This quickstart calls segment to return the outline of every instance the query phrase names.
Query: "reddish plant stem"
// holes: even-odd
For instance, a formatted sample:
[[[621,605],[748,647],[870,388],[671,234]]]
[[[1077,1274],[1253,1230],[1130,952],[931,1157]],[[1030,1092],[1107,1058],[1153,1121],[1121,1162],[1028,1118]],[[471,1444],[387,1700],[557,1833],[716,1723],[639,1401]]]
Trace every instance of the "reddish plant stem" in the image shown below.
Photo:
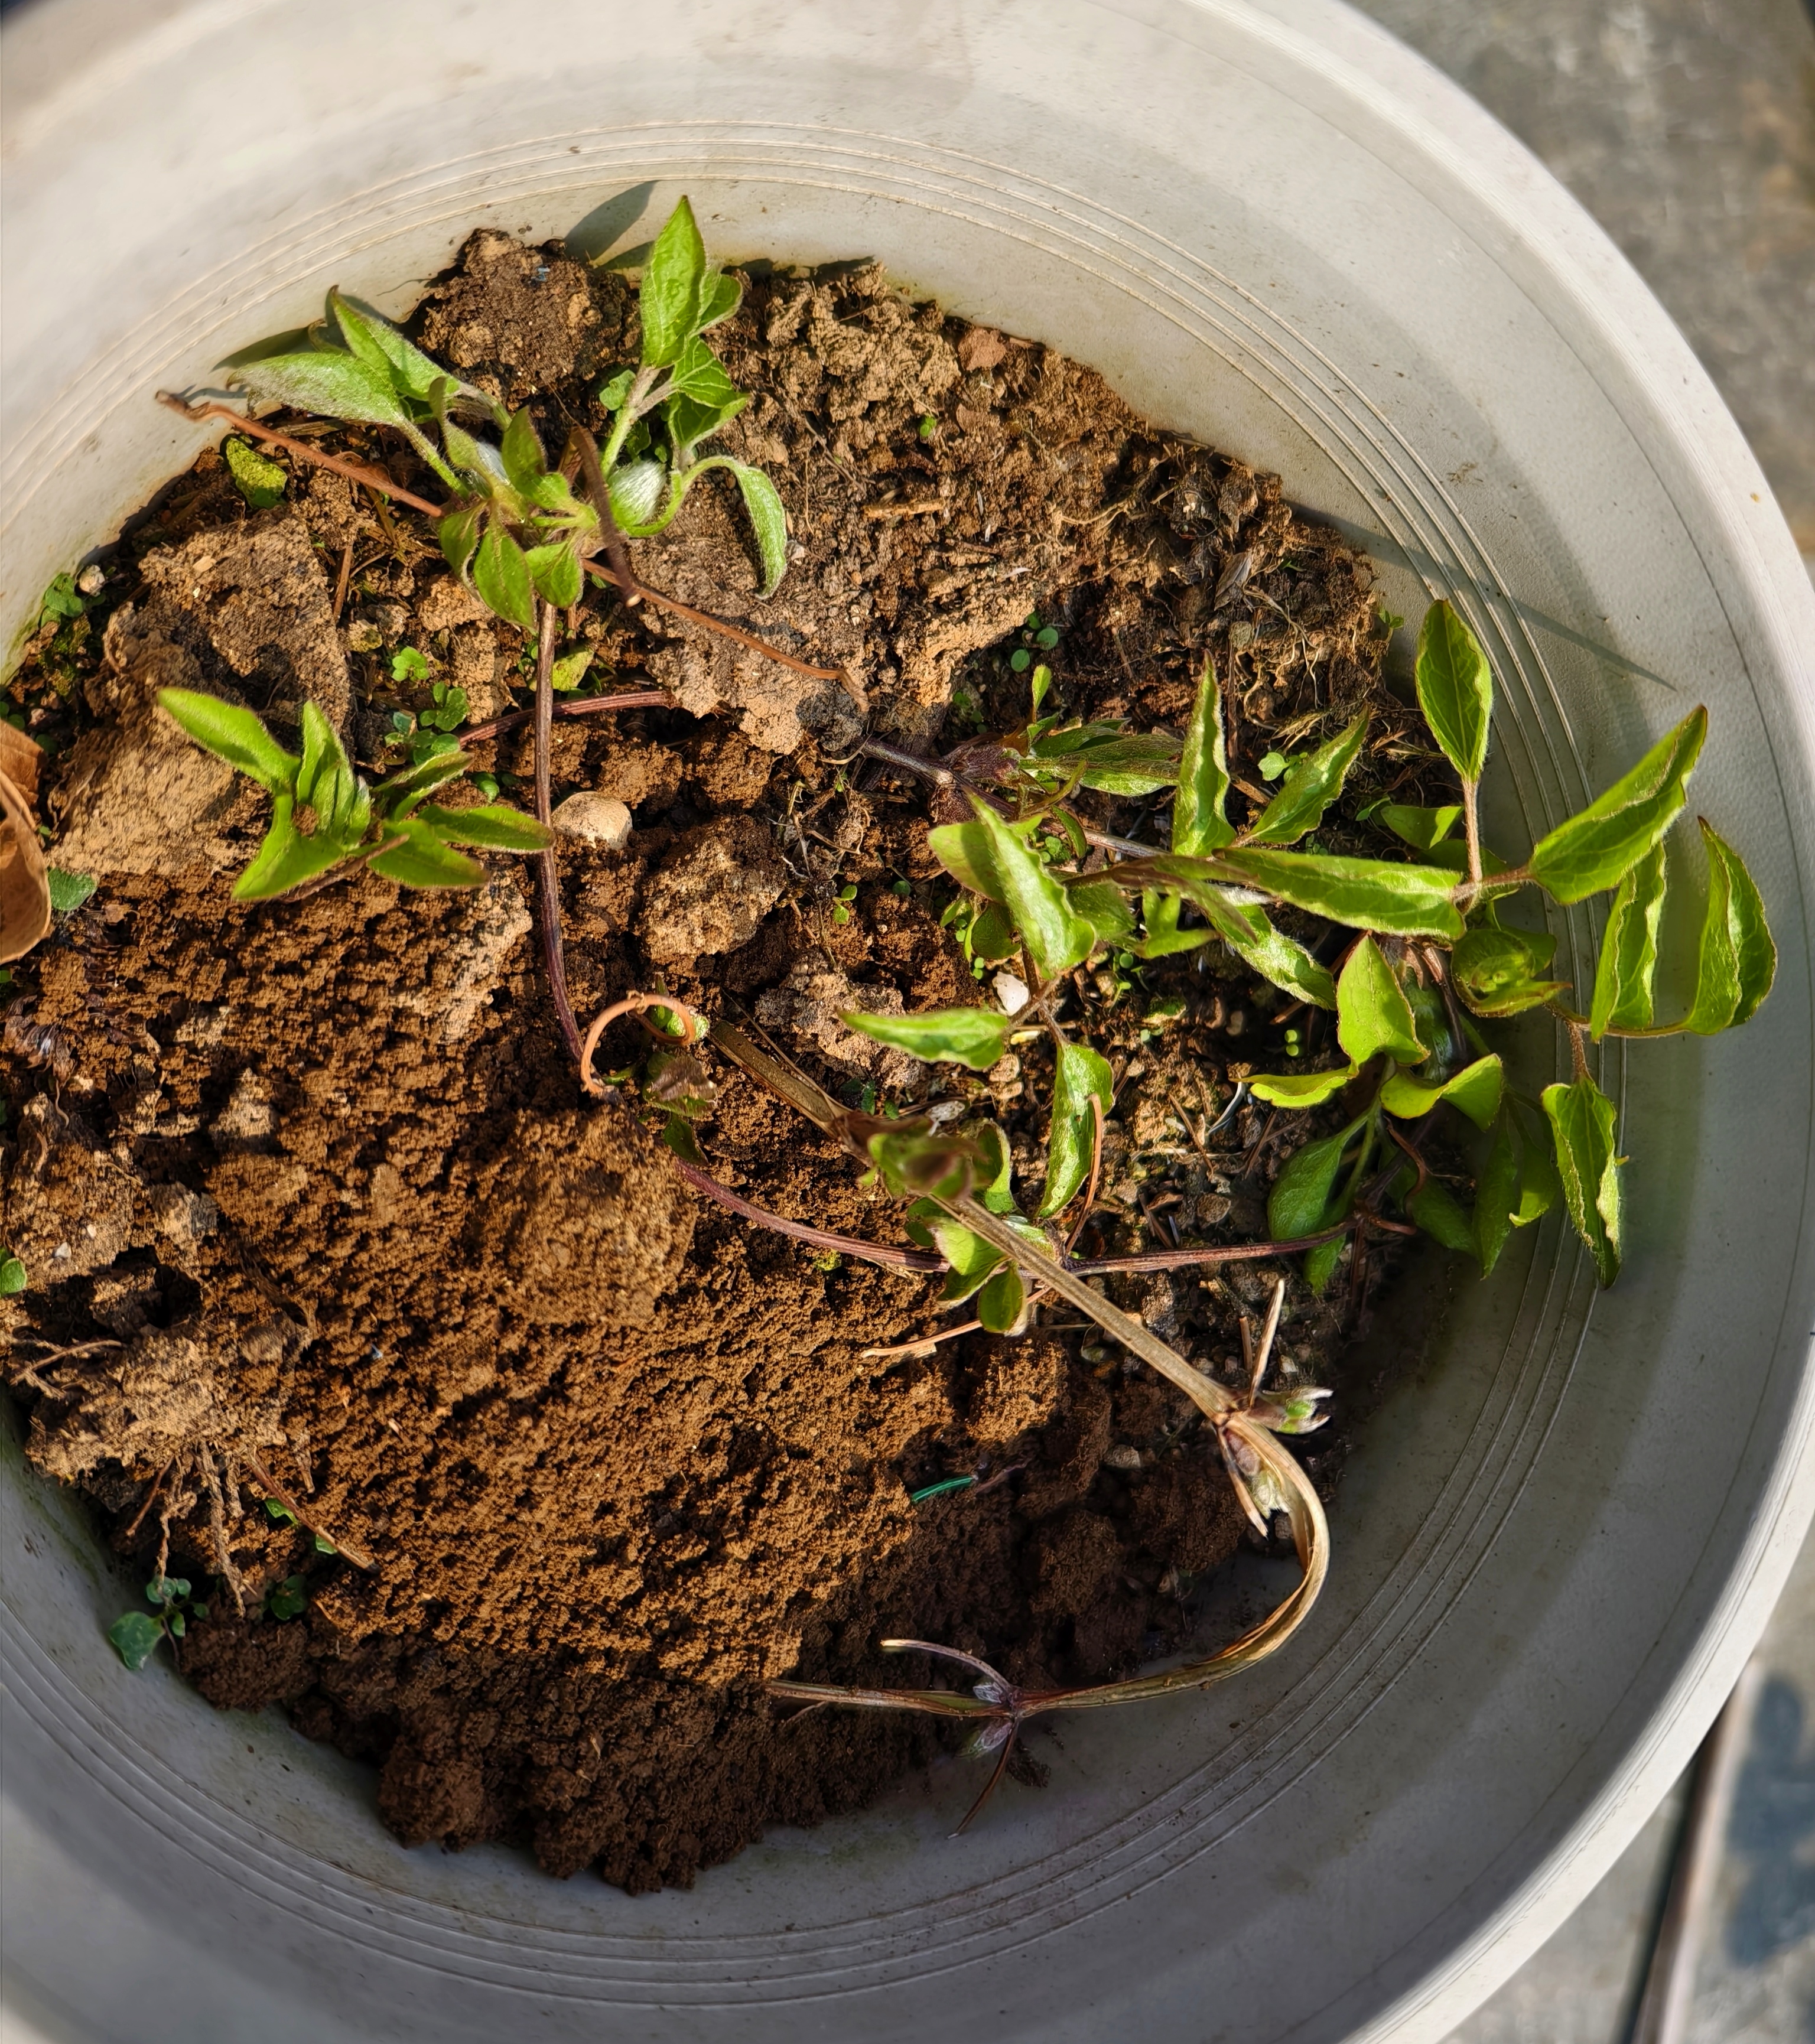
[[[678,1016],[686,1033],[682,1039],[683,1047],[690,1047],[706,1036],[709,1024],[696,1010],[671,997],[633,992],[598,1012],[587,1030],[581,1049],[579,1076],[583,1091],[597,1097],[608,1097],[608,1086],[593,1077],[591,1067],[599,1037],[610,1022],[629,1012],[642,1013],[659,1009]]]
[[[610,570],[628,607],[633,607],[640,599],[639,586],[629,563],[628,552],[609,499],[609,489],[602,472],[596,442],[588,429],[576,426],[571,436],[578,451],[586,492],[594,509]]]
[[[552,704],[552,718],[569,718],[645,708],[675,708],[671,697],[659,690],[646,690],[607,697],[591,697],[571,703]],[[509,713],[457,734],[461,747],[487,741],[533,720],[537,713],[533,709]]]
[[[946,1269],[945,1259],[936,1254],[862,1241],[784,1219],[746,1201],[693,1166],[677,1158],[675,1167],[689,1185],[738,1216],[759,1226],[821,1248],[879,1265],[932,1274]]]
[[[544,955],[551,995],[563,1037],[577,1066],[583,1059],[582,1039],[566,985],[561,934],[561,908],[559,870],[555,847],[552,843],[537,855]],[[551,745],[552,707],[552,671],[559,613],[538,598],[539,640],[536,688],[534,758],[536,816],[546,827],[551,821]]]
[[[217,417],[227,421],[235,430],[286,449],[288,452],[376,491],[380,491],[436,519],[444,515],[444,509],[402,488],[386,474],[313,448],[222,403],[210,402],[193,405],[175,392],[157,392],[158,400],[198,424]]]

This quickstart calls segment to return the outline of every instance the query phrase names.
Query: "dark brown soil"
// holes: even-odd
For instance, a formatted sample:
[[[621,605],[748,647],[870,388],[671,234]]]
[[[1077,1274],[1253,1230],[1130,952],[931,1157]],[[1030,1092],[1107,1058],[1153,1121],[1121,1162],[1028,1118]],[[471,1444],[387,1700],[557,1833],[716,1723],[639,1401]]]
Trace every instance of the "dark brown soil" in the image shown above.
[[[1179,1397],[1075,1327],[925,1344],[945,1324],[929,1280],[813,1252],[695,1200],[630,1105],[581,1105],[545,994],[525,870],[506,860],[476,894],[407,894],[371,878],[295,902],[242,909],[228,892],[260,829],[263,800],[160,722],[151,690],[186,679],[287,720],[309,696],[375,762],[393,712],[427,691],[392,679],[391,653],[413,646],[486,717],[524,686],[524,648],[450,582],[426,529],[306,469],[275,509],[248,513],[211,449],[119,541],[90,615],[40,634],[11,693],[52,743],[53,861],[99,877],[100,891],[17,970],[9,1014],[7,1240],[33,1281],[10,1314],[35,1459],[88,1489],[120,1549],[149,1573],[160,1535],[147,1485],[174,1463],[173,1570],[217,1577],[222,1541],[245,1585],[243,1617],[221,1588],[179,1650],[183,1671],[222,1708],[283,1703],[302,1731],[376,1762],[379,1809],[405,1841],[522,1840],[556,1873],[589,1866],[635,1892],[691,1878],[776,1824],[859,1806],[941,1746],[929,1723],[822,1712],[788,1724],[759,1693],[765,1676],[887,1680],[876,1639],[904,1633],[978,1650],[1019,1680],[1100,1679],[1181,1644],[1194,1584],[1248,1539],[1212,1441]],[[1371,705],[1378,723],[1349,807],[1425,766],[1408,716],[1379,683],[1383,644],[1363,561],[1281,502],[1276,482],[1143,425],[1092,374],[1037,344],[965,327],[863,271],[756,276],[724,352],[755,401],[726,443],[774,475],[790,509],[797,555],[777,599],[763,605],[735,501],[706,483],[638,572],[853,678],[879,730],[928,749],[1025,720],[1026,679],[1008,661],[1037,613],[1065,707],[1179,729],[1206,651],[1232,691],[1235,773]],[[843,1030],[840,1005],[923,1007],[986,997],[946,931],[919,787],[836,762],[863,725],[850,694],[594,594],[568,627],[595,655],[586,686],[666,684],[684,708],[558,724],[555,790],[616,795],[636,818],[622,852],[563,843],[567,970],[579,1012],[656,982],[714,1012],[750,1016],[833,1091],[972,1097],[1009,1129],[1025,1204],[1041,1174],[1040,1053],[971,1080],[910,1066]],[[1267,1185],[1306,1123],[1249,1108],[1203,1143],[1240,1074],[1279,1058],[1286,1002],[1214,947],[1152,970],[1124,993],[1102,972],[1090,1026],[1121,1068],[1097,1253],[1262,1233]],[[424,342],[514,404],[534,400],[552,444],[633,344],[634,304],[615,276],[482,234],[420,312]],[[700,1135],[713,1174],[768,1209],[869,1239],[901,1242],[900,1215],[785,1107],[707,1053],[721,1090]],[[1115,1281],[1115,1296],[1232,1381],[1240,1307],[1263,1297],[1271,1265]],[[1366,1274],[1344,1271],[1321,1302],[1294,1286],[1282,1346],[1287,1374],[1339,1385],[1338,1422],[1305,1458],[1327,1481],[1353,1406],[1339,1360],[1365,1304]],[[240,1500],[252,1460],[369,1571]],[[333,441],[425,486],[398,446],[344,433]],[[607,1033],[600,1069],[633,1066],[648,1041],[629,1020]],[[260,1615],[266,1590],[306,1574],[306,1616]],[[506,788],[531,763],[517,736],[480,751]],[[31,1367],[25,1340],[115,1344]],[[917,1504],[909,1493],[957,1474],[982,1481]],[[1140,805],[1102,801],[1105,822],[1138,832]]]

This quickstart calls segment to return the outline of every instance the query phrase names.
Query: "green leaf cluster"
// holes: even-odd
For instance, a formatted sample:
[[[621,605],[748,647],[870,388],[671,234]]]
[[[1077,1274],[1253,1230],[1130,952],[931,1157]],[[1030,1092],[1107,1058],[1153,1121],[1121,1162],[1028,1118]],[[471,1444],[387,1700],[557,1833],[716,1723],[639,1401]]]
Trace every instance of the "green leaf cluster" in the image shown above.
[[[272,797],[272,817],[259,851],[234,884],[236,900],[274,899],[329,872],[362,864],[379,875],[411,888],[472,887],[483,882],[486,869],[460,847],[524,854],[545,847],[551,835],[540,822],[509,805],[488,803],[448,809],[427,799],[435,790],[464,774],[470,762],[457,748],[434,751],[369,786],[355,769],[338,735],[313,701],[304,701],[300,717],[301,755],[287,753],[253,713],[201,692],[167,688],[158,694],[161,706],[191,739],[259,783]]]
[[[144,1594],[150,1610],[133,1609],[121,1615],[107,1629],[107,1637],[127,1668],[135,1672],[142,1668],[163,1639],[185,1638],[188,1623],[208,1619],[209,1604],[193,1598],[188,1579],[154,1576],[146,1586]]]

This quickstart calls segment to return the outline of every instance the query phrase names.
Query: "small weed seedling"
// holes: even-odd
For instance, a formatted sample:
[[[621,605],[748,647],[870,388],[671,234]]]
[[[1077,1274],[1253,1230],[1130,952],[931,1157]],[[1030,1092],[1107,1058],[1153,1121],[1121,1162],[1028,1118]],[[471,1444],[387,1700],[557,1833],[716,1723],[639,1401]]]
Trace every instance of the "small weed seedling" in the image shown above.
[[[134,1609],[124,1613],[108,1629],[107,1636],[129,1670],[140,1670],[163,1639],[184,1638],[188,1620],[206,1621],[209,1612],[208,1604],[191,1599],[190,1581],[159,1573],[146,1585],[145,1595],[150,1611]]]

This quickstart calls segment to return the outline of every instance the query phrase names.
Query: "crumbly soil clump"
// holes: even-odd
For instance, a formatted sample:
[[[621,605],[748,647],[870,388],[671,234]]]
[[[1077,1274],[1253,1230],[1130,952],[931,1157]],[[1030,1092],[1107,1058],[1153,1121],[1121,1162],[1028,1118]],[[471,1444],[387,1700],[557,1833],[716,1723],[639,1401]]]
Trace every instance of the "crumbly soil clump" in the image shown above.
[[[627,1094],[583,1105],[547,1000],[526,868],[504,859],[475,893],[406,894],[371,876],[284,904],[236,906],[228,890],[263,828],[263,800],[162,720],[152,691],[175,682],[249,703],[282,732],[312,698],[378,771],[398,713],[425,705],[430,677],[466,690],[475,722],[525,702],[531,654],[449,578],[426,524],[298,464],[280,505],[250,511],[210,448],[100,556],[106,585],[86,617],[46,624],[10,690],[48,741],[53,859],[101,885],[15,972],[7,1016],[6,1240],[32,1278],[7,1313],[33,1458],[87,1489],[117,1547],[148,1573],[167,1517],[173,1571],[238,1579],[179,1646],[183,1672],[223,1709],[283,1704],[299,1730],[375,1762],[382,1816],[406,1842],[521,1841],[557,1874],[590,1867],[633,1892],[690,1880],[763,1832],[857,1807],[950,1742],[930,1720],[823,1711],[790,1723],[761,1695],[763,1679],[898,1680],[875,1640],[905,1634],[971,1649],[1024,1682],[1102,1680],[1187,1641],[1193,1587],[1248,1538],[1212,1439],[1179,1395],[1052,1308],[1025,1338],[948,1339],[933,1280],[811,1251],[696,1197]],[[1036,1046],[979,1078],[917,1066],[844,1029],[841,1008],[918,1009],[990,998],[940,919],[954,892],[928,852],[923,788],[847,755],[864,728],[929,751],[1025,722],[1029,649],[1068,711],[1180,730],[1206,655],[1225,677],[1240,799],[1262,797],[1261,757],[1376,713],[1348,807],[1429,772],[1411,717],[1379,683],[1384,644],[1364,561],[1282,502],[1276,481],[1144,424],[1088,369],[905,298],[875,270],[817,275],[755,275],[721,350],[752,402],[724,442],[775,477],[790,513],[794,558],[767,605],[734,497],[713,478],[635,564],[648,582],[853,678],[848,692],[596,591],[566,621],[590,690],[662,685],[680,707],[556,723],[555,797],[593,790],[630,811],[629,841],[561,840],[567,974],[579,1013],[656,982],[711,1012],[750,1020],[840,1098],[967,1101],[1009,1131],[1025,1204],[1038,1196],[1051,1055]],[[1248,1107],[1217,1123],[1242,1073],[1278,1064],[1289,1020],[1314,1058],[1323,1027],[1216,948],[1079,981],[1079,1017],[1118,1067],[1094,1253],[1256,1237],[1279,1162],[1315,1123]],[[481,233],[419,308],[413,330],[481,386],[535,407],[551,446],[635,346],[635,302],[616,275]],[[718,1099],[699,1134],[709,1171],[748,1201],[828,1229],[900,1243],[900,1213],[780,1102],[707,1051]],[[1229,1381],[1275,1265],[1113,1279],[1113,1295]],[[1382,1276],[1377,1253],[1313,1300],[1295,1277],[1281,1348],[1287,1377],[1337,1385],[1336,1424],[1305,1455],[1327,1485],[1358,1401],[1340,1359]],[[408,451],[373,432],[323,440],[434,494]],[[527,807],[528,743],[513,732],[475,755]],[[598,1068],[630,1072],[650,1040],[630,1018],[606,1032]],[[1082,797],[1104,828],[1139,834],[1143,805]],[[260,1511],[255,1465],[299,1505],[304,1523]],[[301,1573],[307,1611],[275,1617],[264,1593]],[[1320,842],[1352,849],[1358,827],[1332,819]]]

